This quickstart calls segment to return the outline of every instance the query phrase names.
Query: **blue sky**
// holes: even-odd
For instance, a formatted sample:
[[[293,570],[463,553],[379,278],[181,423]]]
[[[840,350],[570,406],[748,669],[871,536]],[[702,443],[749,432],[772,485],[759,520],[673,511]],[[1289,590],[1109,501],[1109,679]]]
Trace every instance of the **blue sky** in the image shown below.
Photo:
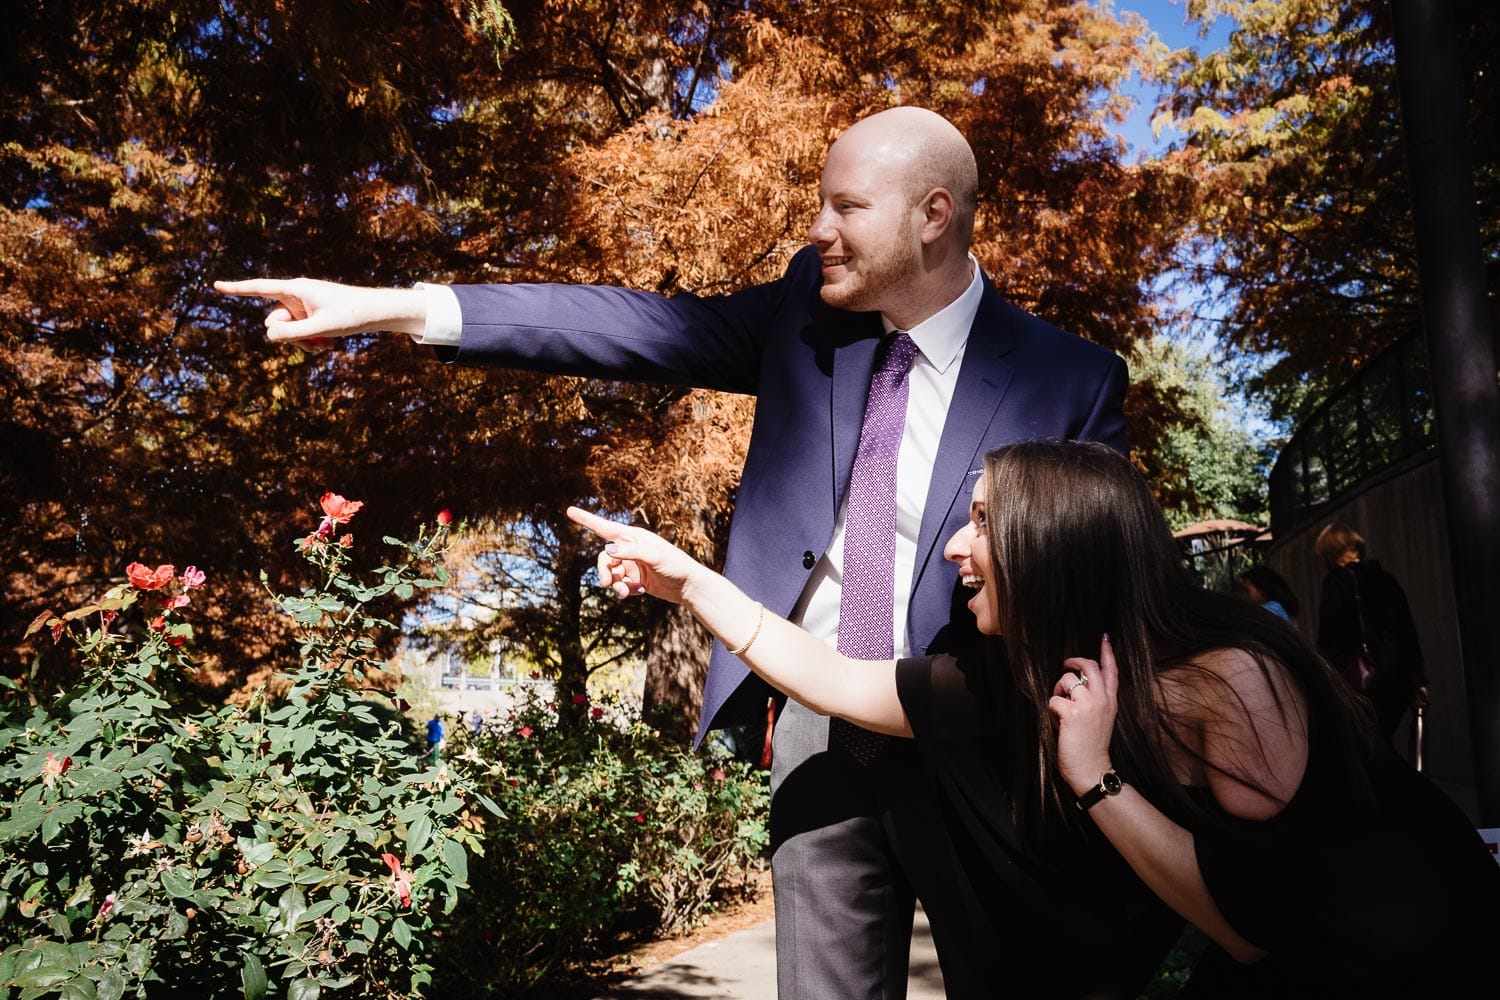
[[[1201,22],[1188,20],[1185,4],[1178,0],[1113,0],[1116,12],[1133,11],[1141,15],[1166,45],[1173,49],[1192,48],[1203,53],[1226,45],[1234,21],[1226,18],[1218,19],[1204,31]],[[1160,138],[1153,136],[1150,124],[1159,89],[1136,78],[1126,90],[1135,100],[1135,108],[1120,130],[1134,149],[1127,159],[1143,157],[1163,148],[1181,136],[1171,130],[1164,131]],[[1235,403],[1227,414],[1259,441],[1278,438],[1285,430],[1266,421],[1261,407],[1248,404],[1226,380],[1225,389]],[[1193,328],[1163,331],[1194,350],[1214,354],[1213,331],[1209,326],[1200,324]],[[1202,315],[1211,315],[1217,311],[1205,295],[1193,308]],[[1173,296],[1181,304],[1191,303],[1194,296],[1191,288],[1179,288]],[[1251,360],[1238,355],[1235,360],[1241,364]]]
[[[1163,42],[1173,49],[1194,48],[1204,52],[1220,48],[1226,41],[1233,22],[1223,18],[1216,20],[1205,35],[1200,36],[1201,22],[1188,20],[1185,4],[1171,0],[1115,0],[1114,7],[1118,13],[1132,11],[1141,15]],[[1123,134],[1137,151],[1149,152],[1167,144],[1174,138],[1173,132],[1165,132],[1159,140],[1152,136],[1150,120],[1158,94],[1156,87],[1135,79],[1127,90],[1136,100],[1136,107],[1122,128]]]

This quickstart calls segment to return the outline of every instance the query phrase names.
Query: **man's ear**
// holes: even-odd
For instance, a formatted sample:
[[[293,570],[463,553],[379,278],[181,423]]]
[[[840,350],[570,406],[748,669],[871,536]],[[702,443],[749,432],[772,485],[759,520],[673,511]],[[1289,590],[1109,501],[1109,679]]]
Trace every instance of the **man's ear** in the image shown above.
[[[932,244],[951,229],[956,213],[956,209],[953,196],[947,188],[937,187],[928,192],[921,203],[924,217],[921,229],[921,239],[924,244]]]

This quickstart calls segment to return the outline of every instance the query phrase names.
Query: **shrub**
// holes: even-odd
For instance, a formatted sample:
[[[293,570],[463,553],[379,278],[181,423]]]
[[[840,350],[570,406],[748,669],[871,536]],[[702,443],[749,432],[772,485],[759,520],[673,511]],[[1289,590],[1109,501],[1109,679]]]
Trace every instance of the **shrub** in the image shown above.
[[[612,937],[624,931],[665,934],[691,926],[724,894],[748,890],[767,840],[766,816],[769,796],[765,775],[740,762],[700,755],[661,734],[679,729],[646,721],[613,705],[583,706],[562,715],[540,695],[529,691],[509,715],[490,719],[476,739],[459,726],[448,757],[494,798],[508,819],[485,827],[484,850],[493,863],[474,873],[472,896],[461,908],[450,934],[455,958],[441,963],[438,984],[460,995],[548,993],[601,953]]]
[[[321,994],[416,995],[430,978],[431,929],[439,910],[452,911],[468,875],[468,853],[478,849],[477,795],[462,777],[429,765],[407,737],[404,721],[389,704],[367,698],[366,678],[379,667],[372,634],[394,626],[369,610],[372,603],[441,583],[442,569],[422,575],[447,540],[444,526],[409,543],[386,539],[404,554],[362,584],[347,571],[350,536],[334,537],[361,506],[328,493],[320,529],[297,543],[321,582],[298,596],[272,596],[280,610],[294,619],[301,638],[300,663],[244,705],[192,711],[179,707],[192,629],[181,617],[204,574],[131,564],[124,583],[87,608],[38,616],[28,635],[48,629],[54,641],[74,643],[83,665],[82,681],[58,697],[34,702],[15,681],[0,680],[6,701],[0,739],[0,994],[81,998],[220,996],[315,998]]]

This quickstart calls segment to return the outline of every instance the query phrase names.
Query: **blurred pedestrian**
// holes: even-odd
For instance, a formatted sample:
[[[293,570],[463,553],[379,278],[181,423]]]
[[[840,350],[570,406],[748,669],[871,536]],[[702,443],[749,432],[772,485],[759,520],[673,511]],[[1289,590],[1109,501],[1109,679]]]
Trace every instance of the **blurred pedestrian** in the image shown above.
[[[429,755],[434,766],[439,762],[441,749],[445,742],[445,731],[443,723],[439,714],[435,713],[427,724],[427,740]]]
[[[1414,703],[1426,704],[1428,691],[1423,658],[1406,596],[1398,581],[1375,560],[1365,558],[1365,540],[1355,529],[1336,521],[1325,527],[1315,540],[1315,551],[1327,570],[1321,589],[1317,643],[1318,650],[1351,684],[1373,702],[1380,731],[1389,739]]]
[[[1295,628],[1300,614],[1300,603],[1287,581],[1271,567],[1260,564],[1250,567],[1241,574],[1238,581],[1238,589],[1241,594],[1285,620]]]

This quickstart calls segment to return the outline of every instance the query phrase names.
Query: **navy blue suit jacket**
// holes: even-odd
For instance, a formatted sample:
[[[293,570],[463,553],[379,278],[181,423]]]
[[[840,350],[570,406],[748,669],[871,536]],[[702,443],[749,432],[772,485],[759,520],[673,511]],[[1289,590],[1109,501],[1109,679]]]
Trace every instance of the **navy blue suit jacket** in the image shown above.
[[[454,286],[465,319],[460,348],[439,350],[446,360],[593,377],[681,384],[758,396],[753,429],[731,526],[724,573],[747,593],[783,616],[793,609],[810,575],[806,553],[819,557],[829,544],[853,464],[882,324],[876,313],[852,313],[827,307],[819,296],[822,269],[811,246],[795,255],[781,279],[723,297],[663,296],[604,286],[544,285]],[[914,653],[953,651],[976,635],[954,569],[943,560],[943,544],[967,520],[972,477],[987,449],[1032,438],[1099,440],[1125,450],[1121,406],[1127,371],[1120,357],[1010,306],[987,279],[940,441],[924,510],[907,622],[909,644]],[[720,644],[714,643],[697,737],[763,708],[769,689]]]

